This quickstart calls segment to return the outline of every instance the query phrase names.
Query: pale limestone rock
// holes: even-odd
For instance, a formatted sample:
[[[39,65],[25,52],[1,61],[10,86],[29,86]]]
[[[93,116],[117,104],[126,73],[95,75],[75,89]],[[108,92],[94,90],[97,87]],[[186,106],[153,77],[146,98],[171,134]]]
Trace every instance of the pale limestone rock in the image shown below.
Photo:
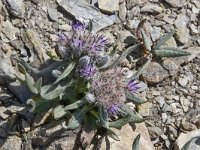
[[[103,11],[111,14],[112,13],[115,11],[118,11],[119,9],[119,0],[98,0],[98,4],[99,8]]]

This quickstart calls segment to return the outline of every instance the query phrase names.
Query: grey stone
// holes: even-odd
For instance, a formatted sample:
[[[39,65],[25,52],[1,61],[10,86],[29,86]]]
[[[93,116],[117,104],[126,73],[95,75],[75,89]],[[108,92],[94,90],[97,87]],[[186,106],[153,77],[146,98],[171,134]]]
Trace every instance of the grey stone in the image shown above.
[[[19,29],[13,26],[11,22],[7,20],[8,21],[3,22],[2,25],[2,30],[1,28],[2,31],[6,36],[9,40],[14,40],[16,37],[17,32],[19,34],[20,33]]]
[[[0,84],[4,84],[12,81],[15,80],[15,72],[14,68],[13,68],[10,60],[6,55],[2,55],[0,58]]]
[[[48,7],[47,11],[48,9],[48,14],[51,20],[56,21],[58,21],[58,11],[54,8]]]
[[[74,16],[76,19],[81,20],[88,20],[86,21],[92,20],[93,22],[93,32],[95,32],[99,31],[99,30],[111,25],[114,23],[111,19],[104,15],[100,13],[98,9],[97,8],[80,1],[76,1],[76,5],[74,0],[57,0],[58,3],[60,7],[61,7],[67,12]]]
[[[166,113],[162,113],[161,115],[163,123],[165,123],[166,122],[168,117]]]
[[[188,131],[192,131],[198,128],[193,124],[189,122],[184,120],[184,122],[182,119],[181,126],[180,126],[183,130]]]
[[[163,96],[159,96],[154,99],[157,101],[157,104],[158,102],[161,109],[164,105],[165,103],[165,98]]]
[[[28,99],[32,96],[32,94],[25,85],[23,85],[18,82],[13,82],[9,84],[8,87],[11,92],[16,96],[21,103],[26,103]]]
[[[185,0],[165,0],[165,2],[166,2],[173,7],[182,7],[188,4],[189,3]]]
[[[187,25],[189,22],[189,18],[184,14],[179,14],[177,17],[176,21],[175,19],[176,32],[175,36],[180,43],[185,44],[189,42],[190,35],[189,34],[189,28],[188,30]]]
[[[21,150],[22,145],[22,141],[21,138],[20,138],[16,136],[9,136],[8,138],[2,146],[1,149],[4,150]]]
[[[193,24],[189,24],[189,26],[191,30],[192,35],[193,34],[197,34],[200,33],[200,31],[198,31],[197,27]]]
[[[128,20],[127,25],[127,26],[129,29],[133,29],[136,30],[140,22],[139,20],[135,19],[133,20]]]
[[[126,15],[127,11],[126,9],[126,5],[125,1],[119,5],[119,17],[123,23],[126,19]]]
[[[162,111],[163,112],[172,112],[172,107],[169,105],[165,103],[163,106]]]
[[[154,139],[159,137],[162,133],[162,130],[158,127],[148,127],[149,135],[150,133],[151,138],[155,138]]]
[[[150,27],[150,29],[152,41],[155,41],[159,39],[160,37],[161,32],[161,28],[160,27],[152,26],[154,27]]]
[[[6,107],[0,106],[0,117],[4,119],[6,119],[10,116],[7,114],[6,113],[7,110]]]
[[[181,133],[177,139],[175,144],[175,148],[177,148],[174,150],[181,149],[182,149],[184,145],[188,142],[193,139],[193,142],[189,145],[188,149],[195,150],[199,150],[200,148],[199,144],[198,143],[200,142],[195,141],[198,139],[194,137],[199,137],[200,133],[200,129],[197,129],[197,130],[189,132],[190,133]]]
[[[119,11],[119,0],[98,0],[98,5],[99,9],[103,11],[104,12],[109,13],[107,14],[111,14],[116,11]]]
[[[25,9],[24,5],[23,0],[6,0],[6,5],[8,9],[10,12],[11,13],[16,17],[23,18],[25,13]]]
[[[148,13],[156,13],[157,14],[162,13],[163,10],[162,7],[159,6],[155,4],[150,4],[146,5],[141,8],[141,12],[143,13],[147,12]]]
[[[127,9],[131,9],[132,8],[137,4],[140,2],[137,0],[126,0],[127,5]]]
[[[127,15],[128,19],[133,19],[135,17],[140,15],[140,10],[139,6],[136,6],[134,7],[130,10],[127,11]]]
[[[174,24],[174,18],[170,18],[169,15],[164,15],[163,20],[168,23],[170,24]]]

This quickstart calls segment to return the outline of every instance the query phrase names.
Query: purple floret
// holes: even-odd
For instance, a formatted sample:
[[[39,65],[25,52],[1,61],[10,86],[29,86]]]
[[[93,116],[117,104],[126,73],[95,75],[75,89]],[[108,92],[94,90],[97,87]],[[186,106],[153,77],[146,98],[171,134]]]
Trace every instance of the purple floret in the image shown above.
[[[107,43],[107,38],[106,40],[105,36],[101,35],[100,36],[94,37],[94,41],[89,45],[90,50],[94,52],[95,51],[101,51],[104,47],[105,49],[105,47]]]
[[[140,90],[140,87],[139,87],[137,82],[135,80],[131,80],[130,82],[129,80],[128,86],[127,86],[129,91],[132,93],[136,93],[139,88]]]
[[[114,116],[118,114],[119,114],[120,105],[116,104],[115,104],[111,105],[111,106],[107,108],[107,112],[109,115],[110,116]]]
[[[79,72],[80,72],[80,76],[84,78],[89,79],[94,76],[94,75],[96,72],[96,68],[92,65],[88,65],[84,66],[83,68],[81,68]]]
[[[72,24],[72,30],[77,32],[80,31],[84,31],[86,28],[85,24],[82,23],[78,21],[74,21]]]

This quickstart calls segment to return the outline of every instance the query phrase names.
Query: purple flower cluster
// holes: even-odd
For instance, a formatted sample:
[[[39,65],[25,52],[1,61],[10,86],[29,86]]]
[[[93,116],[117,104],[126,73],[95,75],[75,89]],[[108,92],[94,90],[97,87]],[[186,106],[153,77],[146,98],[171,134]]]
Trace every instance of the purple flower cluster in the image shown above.
[[[83,66],[79,71],[80,75],[80,76],[86,79],[89,79],[93,77],[96,72],[96,68],[92,65],[90,64],[88,65]]]
[[[72,29],[70,33],[66,34],[66,36],[62,35],[61,36],[60,40],[63,40],[67,42],[61,42],[65,44],[64,46],[69,47],[69,49],[71,52],[73,56],[77,56],[80,57],[84,55],[87,55],[94,58],[98,57],[99,53],[99,51],[103,51],[105,48],[108,41],[107,42],[106,36],[93,34],[86,29],[86,25],[80,22],[76,21],[72,23]]]
[[[133,94],[135,94],[138,90],[139,88],[140,90],[140,87],[138,83],[134,80],[130,80],[128,83],[127,87],[129,91]]]
[[[117,115],[119,111],[118,111],[122,105],[125,101],[126,97],[125,92],[126,82],[125,77],[123,71],[121,67],[117,67],[117,68],[107,70],[103,72],[99,72],[95,78],[92,86],[96,99],[100,105],[102,105],[107,112],[108,112],[109,116]]]

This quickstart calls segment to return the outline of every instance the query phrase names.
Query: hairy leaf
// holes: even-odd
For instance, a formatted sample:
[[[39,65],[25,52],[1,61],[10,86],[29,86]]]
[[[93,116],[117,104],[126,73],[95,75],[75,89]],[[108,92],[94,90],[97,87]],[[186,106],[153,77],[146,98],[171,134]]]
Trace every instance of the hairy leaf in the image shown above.
[[[42,78],[40,78],[35,82],[34,86],[37,90],[38,93],[42,92],[41,91],[42,82]]]
[[[117,135],[114,131],[109,128],[107,130],[107,135],[117,141],[120,141],[119,137]]]
[[[62,105],[58,105],[58,106],[54,108],[53,113],[53,118],[56,120],[58,120],[62,118],[68,114],[70,113],[64,109],[66,108]]]
[[[99,106],[100,122],[101,124],[104,128],[109,128],[108,115],[107,113],[102,106]]]
[[[132,102],[137,105],[140,104],[142,104],[148,102],[136,96],[130,92],[127,91],[126,94],[127,101],[128,100]]]
[[[140,150],[139,147],[139,141],[141,136],[142,135],[138,134],[134,141],[132,146],[132,150]]]
[[[71,104],[64,107],[65,110],[71,110],[76,109],[84,105],[85,103],[85,101],[81,100],[80,100],[76,101],[76,102]]]
[[[141,116],[136,112],[130,108],[126,105],[123,105],[121,109],[123,110],[121,111],[123,111],[130,115],[131,117],[130,121],[128,122],[139,123],[143,122],[148,119],[144,118],[141,117],[143,116]]]
[[[71,119],[70,119],[68,124],[66,128],[70,130],[71,128],[71,130],[75,129],[80,126],[80,125],[83,120],[85,115],[91,108],[92,107],[85,106],[80,110],[78,110],[73,114],[72,115]]]
[[[68,66],[64,71],[57,79],[54,84],[55,84],[67,77],[71,72],[75,66],[75,64],[77,63],[73,62],[68,65]]]
[[[156,56],[163,57],[173,57],[186,56],[191,55],[189,52],[177,50],[166,49],[162,49],[160,50],[155,50],[154,53]]]
[[[122,127],[123,126],[128,123],[129,123],[131,119],[131,115],[128,114],[122,118],[112,122],[109,122],[109,127],[112,127],[117,129],[121,129]]]
[[[38,92],[36,88],[34,86],[34,79],[27,73],[26,72],[25,77],[26,84],[30,91],[35,94],[38,94]]]
[[[47,100],[42,98],[38,95],[33,96],[30,100],[29,98],[27,102],[28,105],[32,105],[32,107],[30,111],[33,112],[39,112],[37,113],[41,112],[45,112],[51,108],[56,106],[56,104],[57,106],[59,102],[55,99],[53,100]]]
[[[103,71],[111,67],[116,66],[125,58],[126,58],[128,54],[129,54],[135,50],[137,50],[137,49],[139,46],[139,44],[137,44],[135,45],[130,47],[121,54],[118,58],[113,61],[112,61],[106,65],[102,67],[99,68],[99,71]]]

